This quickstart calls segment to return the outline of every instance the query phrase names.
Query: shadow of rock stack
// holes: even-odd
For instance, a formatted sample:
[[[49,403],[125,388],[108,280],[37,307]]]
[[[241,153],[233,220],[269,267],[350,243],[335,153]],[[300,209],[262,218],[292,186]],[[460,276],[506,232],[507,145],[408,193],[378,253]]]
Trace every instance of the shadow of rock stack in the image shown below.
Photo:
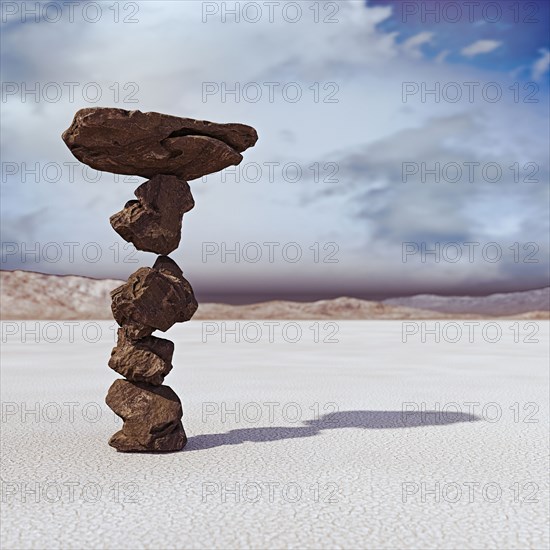
[[[176,263],[167,256],[177,248],[180,241],[183,215],[195,206],[187,180],[192,180],[240,163],[242,158],[241,152],[257,143],[257,134],[254,128],[240,124],[219,124],[151,112],[145,113],[112,108],[87,108],[77,112],[71,125],[62,135],[62,139],[77,159],[95,169],[119,174],[140,176],[149,179],[135,190],[136,200],[129,200],[122,210],[110,217],[111,225],[119,235],[138,249],[159,255],[152,268],[143,266],[130,276],[127,282],[111,292],[113,316],[119,325],[117,345],[112,351],[109,366],[126,379],[117,379],[109,389],[105,402],[124,421],[122,429],[110,437],[109,444],[122,452],[161,452],[181,450],[188,441],[182,423],[182,405],[176,393],[162,382],[171,370],[174,345],[171,341],[151,335],[155,330],[166,331],[176,323],[190,320],[198,306],[191,286]]]

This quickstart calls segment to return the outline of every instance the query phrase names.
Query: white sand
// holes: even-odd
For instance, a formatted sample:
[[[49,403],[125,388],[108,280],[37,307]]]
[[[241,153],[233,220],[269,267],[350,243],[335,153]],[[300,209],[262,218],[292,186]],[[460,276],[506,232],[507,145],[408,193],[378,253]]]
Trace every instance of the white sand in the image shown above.
[[[100,322],[103,337],[96,343],[82,341],[83,327],[93,339],[95,326],[82,322],[74,327],[75,341],[70,343],[67,325],[58,343],[55,324],[40,323],[47,332],[23,344],[20,332],[23,323],[3,322],[2,383],[2,548],[288,548],[541,549],[548,546],[548,322],[521,323],[521,341],[535,328],[539,342],[514,343],[513,321],[499,322],[504,335],[497,344],[484,341],[479,326],[472,344],[465,335],[459,343],[422,343],[418,335],[402,343],[401,321],[339,322],[338,343],[314,343],[313,322],[301,322],[302,340],[293,344],[284,340],[277,326],[272,344],[265,325],[261,342],[222,343],[218,334],[201,343],[201,321],[176,327],[167,335],[177,343],[173,370],[166,381],[182,398],[189,442],[184,452],[164,455],[119,454],[107,445],[107,438],[120,426],[102,401],[116,374],[105,365],[115,338],[109,322]],[[428,409],[457,402],[463,414],[402,416],[405,402],[424,403]],[[468,402],[476,402],[477,421],[468,421]],[[223,413],[223,407],[239,409],[241,419]],[[321,414],[340,411],[327,419],[314,420],[318,406]],[[332,329],[320,322],[322,338]],[[253,339],[255,326],[248,325],[248,339]],[[287,339],[294,336],[293,327],[287,324]],[[28,331],[35,322],[25,321]]]

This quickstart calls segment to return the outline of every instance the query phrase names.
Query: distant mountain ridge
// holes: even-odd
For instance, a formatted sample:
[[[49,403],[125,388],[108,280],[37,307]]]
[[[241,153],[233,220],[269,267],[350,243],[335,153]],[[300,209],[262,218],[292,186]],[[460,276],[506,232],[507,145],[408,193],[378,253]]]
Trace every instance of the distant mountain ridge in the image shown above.
[[[214,303],[201,303],[194,320],[219,319],[291,319],[299,320],[322,319],[354,320],[359,319],[471,319],[491,317],[507,317],[537,319],[549,319],[550,288],[528,291],[493,295],[485,297],[420,295],[409,297],[388,299],[380,302],[362,300],[348,297],[310,302],[273,301],[239,306]],[[60,276],[18,270],[14,271],[0,271],[0,320],[48,319],[59,320],[112,319],[110,291],[124,282],[108,279],[95,279],[73,275]]]
[[[444,296],[425,294],[399,298],[386,299],[382,302],[389,305],[403,306],[447,313],[460,313],[481,314],[495,316],[504,316],[537,311],[550,311],[550,287],[544,288],[526,291],[494,294],[482,297],[464,296]]]

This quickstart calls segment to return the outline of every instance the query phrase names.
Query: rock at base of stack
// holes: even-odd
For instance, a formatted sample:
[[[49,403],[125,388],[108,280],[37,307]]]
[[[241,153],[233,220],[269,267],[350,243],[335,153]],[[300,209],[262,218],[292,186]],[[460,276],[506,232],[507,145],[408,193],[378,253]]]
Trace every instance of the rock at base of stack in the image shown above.
[[[172,452],[181,450],[187,442],[187,438],[181,422],[182,414],[182,406],[178,397],[169,386],[153,386],[146,384],[119,379],[114,382],[107,393],[106,404],[124,421],[123,428],[110,438],[109,444],[121,452]]]

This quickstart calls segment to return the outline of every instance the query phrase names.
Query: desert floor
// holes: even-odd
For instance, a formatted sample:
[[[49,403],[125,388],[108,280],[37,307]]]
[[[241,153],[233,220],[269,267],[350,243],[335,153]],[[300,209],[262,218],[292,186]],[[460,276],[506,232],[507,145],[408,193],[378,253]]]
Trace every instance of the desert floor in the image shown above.
[[[106,441],[122,424],[103,403],[108,387],[118,377],[106,364],[115,338],[113,322],[2,322],[2,549],[57,548],[197,548],[540,549],[548,546],[548,379],[549,322],[419,321],[271,322],[189,322],[166,333],[176,344],[174,368],[165,381],[182,397],[188,444],[182,452],[162,455],[117,453]]]

